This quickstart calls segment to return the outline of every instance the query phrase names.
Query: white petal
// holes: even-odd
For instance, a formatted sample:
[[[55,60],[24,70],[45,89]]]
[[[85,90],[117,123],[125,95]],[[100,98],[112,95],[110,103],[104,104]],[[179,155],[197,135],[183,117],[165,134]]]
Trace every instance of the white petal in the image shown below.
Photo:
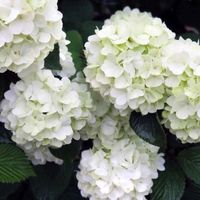
[[[180,82],[178,78],[179,77],[174,76],[170,76],[168,77],[167,77],[165,81],[165,85],[169,87],[177,87],[178,86]]]
[[[111,77],[118,78],[123,72],[123,68],[120,66],[115,62],[111,60],[105,60],[105,61],[101,67],[101,69],[105,74],[107,77]]]

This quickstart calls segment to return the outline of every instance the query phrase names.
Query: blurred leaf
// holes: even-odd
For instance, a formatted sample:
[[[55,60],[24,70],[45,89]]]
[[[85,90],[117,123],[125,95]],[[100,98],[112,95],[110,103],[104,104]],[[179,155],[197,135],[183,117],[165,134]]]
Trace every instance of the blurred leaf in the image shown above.
[[[38,176],[30,179],[30,183],[31,189],[35,197],[39,200],[54,200],[58,198],[64,191],[67,187],[69,183],[73,169],[73,164],[68,162],[60,166],[52,163],[49,163],[44,166],[39,166],[35,167],[37,175]]]
[[[12,134],[8,129],[7,131],[4,127],[4,124],[2,123],[0,123],[0,144],[3,143],[12,143],[14,142],[10,140],[12,139],[10,139]]]
[[[73,52],[77,51],[80,52],[83,50],[83,43],[82,38],[78,31],[72,30],[70,31],[68,31],[67,34],[67,39],[71,41],[71,42],[68,46],[69,50]]]
[[[156,114],[150,114],[143,116],[141,113],[133,112],[131,114],[130,120],[130,124],[132,128],[138,136],[145,140],[147,142],[154,145],[159,146],[163,151],[166,147],[166,136],[164,131],[160,123]]]
[[[187,187],[181,200],[200,200],[200,185],[198,185],[192,182],[189,182],[189,186]]]
[[[83,21],[90,20],[93,18],[94,12],[93,7],[90,1],[88,0],[65,0],[62,2],[61,9],[62,14],[63,12],[63,16],[64,26],[65,30],[76,29],[78,30],[78,28],[81,24]]]
[[[47,69],[56,70],[61,70],[62,68],[61,64],[60,66],[59,49],[58,44],[55,44],[54,46],[54,50],[51,52],[50,53],[45,60],[45,66]]]
[[[196,42],[200,40],[200,35],[198,34],[193,33],[189,32],[187,33],[185,33],[181,35],[184,39],[188,39],[187,38],[191,39],[191,40]]]
[[[82,23],[80,28],[80,32],[83,38],[84,43],[85,42],[87,41],[89,36],[94,34],[95,33],[95,29],[98,27],[100,29],[102,27],[103,23],[102,21],[96,21],[92,20],[94,21],[90,20],[92,21],[86,21]]]
[[[5,88],[6,87],[4,78],[1,74],[0,79],[0,100],[2,100],[4,96]],[[2,77],[1,78],[1,76],[2,76]]]
[[[26,157],[23,151],[21,150],[17,147],[13,145],[9,144],[0,144],[0,182],[7,183],[11,183],[18,182],[22,181],[31,176],[34,176],[35,174],[32,167]]]
[[[185,186],[185,179],[184,174],[178,165],[173,161],[167,160],[166,167],[165,171],[159,173],[158,180],[157,178],[154,182],[154,184],[152,189],[153,191],[151,195],[151,200],[180,200],[183,194]]]
[[[51,149],[52,154],[61,159],[62,159],[67,162],[72,161],[79,155],[81,148],[81,141],[79,140],[80,141],[73,140],[71,144],[62,146],[61,148],[55,149]]]
[[[4,96],[4,94],[9,88],[11,82],[15,83],[15,82],[19,80],[19,79],[15,73],[8,71],[4,72],[6,73],[0,73],[0,100],[2,100]]]
[[[80,195],[80,191],[76,188],[68,187],[67,189],[62,195],[59,199],[60,200],[83,200],[86,198],[84,198]]]
[[[81,196],[80,191],[77,186],[78,184],[78,182],[76,178],[76,174],[74,172],[71,178],[70,183],[69,185],[59,199],[60,200],[82,200],[86,199]],[[79,170],[78,169],[79,161],[75,161],[74,164],[75,171]]]
[[[20,186],[15,192],[10,195],[9,196],[6,200],[36,200],[34,196],[33,195],[32,191],[31,191],[29,186],[28,181],[27,182],[23,182]]]
[[[200,147],[196,146],[198,147],[192,147],[184,150],[179,153],[177,157],[179,163],[183,170],[187,176],[198,184],[200,184],[200,151]]]
[[[68,31],[67,34],[67,39],[70,40],[71,43],[68,46],[69,51],[72,53],[72,57],[76,68],[78,70],[76,71],[81,71],[85,67],[86,63],[84,56],[83,47],[83,43],[82,38],[78,31],[72,30],[73,31]]]
[[[0,200],[4,200],[8,198],[7,197],[16,191],[20,185],[21,184],[15,183],[17,184],[6,184],[0,183]]]
[[[176,2],[176,0],[159,0],[159,4],[160,10],[164,12],[165,11],[172,9],[172,8]]]
[[[181,148],[186,147],[189,145],[187,144],[182,144],[180,140],[176,137],[176,135],[170,133],[168,129],[167,131],[165,128],[165,130],[167,137],[167,148],[170,149],[177,149]]]
[[[199,31],[200,29],[200,21],[196,19],[200,18],[199,17],[199,13],[200,1],[196,0],[182,0],[177,2],[175,13],[177,18],[182,25],[185,26],[190,26],[198,29]]]

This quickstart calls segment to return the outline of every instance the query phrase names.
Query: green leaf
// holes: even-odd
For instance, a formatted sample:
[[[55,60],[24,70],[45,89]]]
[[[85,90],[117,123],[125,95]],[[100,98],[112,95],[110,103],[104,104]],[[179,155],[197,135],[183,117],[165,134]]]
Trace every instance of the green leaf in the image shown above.
[[[183,194],[185,186],[185,178],[184,174],[181,169],[177,164],[177,163],[173,161],[167,160],[166,166],[166,170],[162,172],[159,173],[159,177],[154,182],[153,188],[152,189],[153,191],[151,195],[151,200],[180,200]]]
[[[200,185],[198,185],[192,182],[189,182],[189,186],[187,187],[181,200],[200,200]]]
[[[61,70],[62,68],[61,64],[60,66],[59,50],[58,44],[55,44],[54,46],[54,50],[51,52],[50,53],[45,60],[45,66],[47,69],[56,70]]]
[[[0,183],[0,200],[4,200],[8,198],[7,197],[13,193],[19,188],[20,184],[17,183],[13,184],[6,184]]]
[[[35,174],[32,167],[26,157],[23,151],[16,147],[16,146],[9,144],[0,144],[0,182],[7,183],[11,183],[18,182],[22,181],[31,176],[34,176]]]
[[[67,39],[70,40],[71,43],[68,46],[69,51],[72,53],[72,57],[76,68],[78,70],[76,71],[81,71],[85,67],[86,63],[83,50],[83,43],[82,38],[78,31],[72,30],[73,31],[68,31],[67,34]]]
[[[66,162],[70,162],[74,160],[79,155],[81,148],[81,141],[79,140],[80,141],[73,140],[71,144],[62,146],[62,148],[55,149],[51,149],[52,154],[59,158],[65,161]]]
[[[67,187],[69,183],[73,169],[73,164],[71,163],[64,163],[64,164],[60,166],[52,163],[49,163],[44,166],[38,166],[34,169],[36,169],[37,177],[35,177],[30,179],[30,183],[31,189],[35,197],[39,200],[54,200],[58,198],[64,191]]]
[[[166,147],[166,136],[164,131],[162,127],[156,114],[149,114],[144,116],[140,114],[142,113],[133,112],[131,114],[130,120],[130,124],[132,128],[138,136],[145,140],[147,142],[154,145],[159,146],[163,151]]]
[[[186,150],[181,151],[177,157],[179,163],[183,170],[187,176],[198,184],[200,184],[200,147],[191,147],[193,148],[184,149]]]

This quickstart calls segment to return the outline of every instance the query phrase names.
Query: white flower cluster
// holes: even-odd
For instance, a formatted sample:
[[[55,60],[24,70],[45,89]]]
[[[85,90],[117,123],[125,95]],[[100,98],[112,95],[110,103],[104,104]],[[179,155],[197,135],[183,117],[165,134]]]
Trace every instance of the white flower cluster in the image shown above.
[[[91,36],[86,44],[86,54],[88,65],[85,70],[86,79],[95,91],[90,92],[83,74],[78,73],[72,81],[67,78],[75,74],[75,70],[71,55],[66,46],[70,42],[65,39],[65,34],[62,30],[62,16],[57,7],[57,0],[21,0],[17,1],[7,0],[0,0],[0,73],[9,70],[17,73],[21,80],[16,83],[10,85],[10,89],[4,94],[5,98],[0,105],[0,121],[4,123],[6,128],[12,131],[12,140],[23,149],[33,164],[44,164],[48,161],[62,164],[63,161],[57,158],[50,152],[50,148],[59,148],[66,144],[70,144],[73,139],[94,139],[94,148],[83,152],[79,171],[77,176],[82,195],[93,200],[103,199],[108,200],[146,200],[145,196],[150,194],[154,179],[158,177],[158,170],[164,170],[164,163],[163,154],[158,153],[159,148],[149,144],[138,138],[129,125],[129,118],[131,110],[138,110],[144,114],[154,112],[158,109],[163,109],[166,98],[165,79],[167,67],[162,66],[162,48],[174,38],[174,34],[158,18],[154,18],[148,13],[140,13],[137,9],[133,10],[127,8],[118,12],[105,22],[102,30],[96,30],[96,35]],[[62,78],[56,78],[51,71],[44,69],[44,60],[58,42],[60,62],[63,67],[62,71],[53,71]]]
[[[71,143],[72,138],[77,139],[81,138],[78,132],[86,125],[86,121],[91,117],[90,109],[92,108],[92,100],[87,84],[82,83],[78,83],[75,81],[71,82],[67,77],[61,79],[55,78],[50,70],[40,70],[33,74],[25,77],[20,81],[15,84],[11,84],[10,90],[5,93],[5,98],[0,105],[1,117],[1,121],[4,122],[6,128],[13,132],[12,139],[27,152],[34,152],[41,149],[41,152],[48,151],[45,147],[51,147],[58,148],[65,144]],[[39,153],[33,157],[41,164],[45,163],[42,153]]]
[[[93,116],[92,120],[88,121],[88,122],[84,129],[81,130],[81,137],[83,140],[92,139],[96,139],[98,138],[100,144],[106,148],[111,148],[114,143],[121,138],[128,134],[124,129],[124,125],[128,124],[129,119],[129,115],[122,117],[118,111],[118,110],[113,107],[110,103],[106,101],[97,93],[93,92],[92,94],[93,104],[93,113],[92,111]]]
[[[0,72],[4,72],[8,69],[14,72],[18,73],[25,69],[29,68],[33,63],[44,59],[54,48],[54,44],[60,41],[65,40],[65,34],[62,30],[62,14],[58,11],[57,4],[57,0],[44,0],[38,1],[32,0],[26,1],[28,0],[0,0]],[[62,56],[62,60],[66,60],[68,58]],[[73,65],[71,61],[70,67],[71,69]]]
[[[121,116],[118,110],[108,102],[101,98],[99,94],[94,92],[92,95],[94,107],[93,111],[94,119],[88,123],[85,128],[81,130],[81,137],[84,139],[93,139],[93,149],[82,152],[82,158],[79,165],[80,170],[77,174],[78,186],[83,197],[88,197],[92,200],[108,199],[113,200],[146,200],[145,196],[151,192],[151,188],[153,184],[152,179],[156,179],[158,175],[157,170],[164,170],[164,159],[162,158],[163,154],[158,154],[158,147],[148,144],[138,137],[130,127],[129,122],[129,115],[125,116]]]
[[[165,83],[168,88],[169,97],[167,100],[167,105],[163,113],[164,121],[166,127],[170,129],[172,133],[176,135],[183,143],[187,142],[192,143],[200,142],[200,48],[199,44],[188,39],[186,40],[181,38],[173,41],[163,49],[163,57],[162,61],[163,65],[167,70],[167,77]]]
[[[28,158],[33,164],[34,165],[43,165],[47,163],[45,162],[53,162],[59,165],[61,165],[63,164],[63,160],[60,159],[55,157],[50,151],[49,147],[47,146],[43,146],[37,147],[35,143],[31,142],[28,142],[23,145],[20,145],[20,148],[23,149],[26,154]]]
[[[120,112],[126,114],[129,109],[138,110],[144,114],[156,112],[159,109],[163,109],[166,98],[165,93],[164,79],[165,71],[162,66],[161,61],[161,51],[160,49],[174,39],[175,34],[171,32],[159,18],[153,18],[150,14],[145,12],[143,13],[136,9],[125,8],[123,11],[118,11],[108,20],[106,20],[104,25],[101,30],[96,29],[96,34],[89,37],[89,41],[85,45],[86,49],[85,53],[87,60],[87,66],[84,71],[86,77],[86,81],[90,83],[92,88],[96,91],[99,91],[103,97],[108,98]]]
[[[82,158],[79,166],[80,170],[77,174],[78,186],[81,191],[82,197],[88,197],[92,200],[98,200],[102,199],[109,200],[146,200],[145,196],[151,192],[151,188],[153,184],[152,179],[156,179],[158,175],[157,169],[158,170],[164,171],[164,159],[162,158],[162,154],[158,154],[158,147],[153,146],[144,142],[136,136],[131,136],[133,137],[120,139],[119,141],[116,141],[110,149],[100,148],[97,149],[95,148],[82,152]],[[130,134],[135,134],[129,129],[132,133]]]

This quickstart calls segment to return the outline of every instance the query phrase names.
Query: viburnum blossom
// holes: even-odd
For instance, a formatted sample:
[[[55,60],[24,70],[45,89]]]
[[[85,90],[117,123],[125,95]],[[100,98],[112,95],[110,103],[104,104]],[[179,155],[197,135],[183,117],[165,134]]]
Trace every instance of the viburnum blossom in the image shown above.
[[[165,100],[165,92],[164,79],[165,71],[162,67],[161,58],[161,48],[174,39],[175,34],[171,32],[159,18],[153,18],[150,13],[142,12],[136,9],[132,10],[127,7],[122,11],[117,11],[110,19],[106,20],[101,30],[96,29],[96,34],[89,37],[88,41],[85,45],[85,53],[87,60],[87,66],[84,70],[86,77],[86,81],[90,83],[93,89],[100,92],[102,96],[108,98],[120,112],[125,114],[128,113],[128,109],[137,110],[144,114],[156,112],[159,109],[163,109]]]
[[[117,141],[112,145],[110,149],[107,149],[102,146],[97,148],[93,146],[93,149],[87,150],[82,152],[82,156],[79,167],[80,171],[77,173],[78,185],[79,188],[83,197],[87,197],[92,200],[98,200],[102,199],[109,200],[146,200],[145,196],[151,192],[151,188],[153,184],[152,180],[158,178],[158,170],[164,171],[164,159],[162,158],[163,154],[158,154],[158,147],[149,144],[145,142],[136,136],[130,128],[128,132],[132,132],[132,137],[125,137]]]
[[[54,44],[60,41],[64,41],[66,36],[62,29],[62,14],[58,11],[57,4],[57,0],[43,0],[39,1],[29,0],[31,1],[23,0],[0,0],[0,72],[4,72],[8,69],[14,72],[18,73],[27,68],[31,66],[34,62],[38,62],[46,57],[54,48]],[[74,68],[72,62],[67,66],[71,69]],[[66,56],[64,59],[67,60]],[[73,70],[74,75],[75,70]],[[63,61],[63,55],[62,58]]]
[[[179,40],[175,40],[169,44],[163,49],[163,53],[162,64],[166,69],[167,77],[165,81],[165,84],[168,89],[169,97],[167,100],[167,105],[163,113],[164,121],[166,127],[174,134],[184,143],[188,142],[193,143],[200,142],[200,78],[200,48],[199,43],[193,42],[189,39],[185,40],[181,38]]]
[[[92,107],[92,101],[90,93],[88,90],[88,85],[82,82],[77,83],[75,79],[72,83],[67,77],[61,79],[55,78],[50,70],[40,70],[35,73],[26,76],[15,84],[10,84],[10,89],[4,94],[5,98],[2,102],[0,108],[0,120],[4,123],[6,128],[12,131],[12,140],[16,142],[20,146],[29,154],[29,152],[37,152],[37,150],[43,152],[36,155],[38,156],[28,155],[29,158],[34,157],[37,161],[33,161],[34,163],[43,164],[45,163],[45,158],[43,158],[45,154],[49,156],[48,151],[48,147],[58,148],[63,145],[71,143],[72,138],[76,139],[80,138],[79,132],[86,124],[91,115],[90,110]]]

